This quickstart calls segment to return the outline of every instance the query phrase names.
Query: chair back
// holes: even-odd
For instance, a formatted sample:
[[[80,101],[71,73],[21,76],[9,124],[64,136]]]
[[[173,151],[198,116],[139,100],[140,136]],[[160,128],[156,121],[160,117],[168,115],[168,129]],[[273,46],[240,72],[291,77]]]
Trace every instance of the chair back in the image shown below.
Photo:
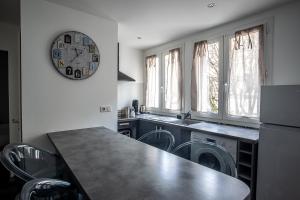
[[[234,160],[229,152],[221,146],[214,143],[209,142],[202,140],[193,140],[184,143],[176,147],[172,152],[172,153],[181,157],[202,165],[221,172],[231,176],[235,177],[237,176],[236,167]]]
[[[70,183],[65,181],[54,179],[40,178],[42,179],[35,179],[28,182],[23,186],[21,193],[19,197],[19,200],[43,200],[47,199],[51,200],[66,199],[74,200],[78,199],[77,195],[72,188]]]
[[[63,162],[56,154],[42,150],[27,144],[10,144],[5,146],[0,156],[0,160],[5,167],[15,175],[25,181],[28,181],[37,178],[54,178],[59,177],[63,172],[62,165],[63,167]]]
[[[154,130],[147,133],[143,135],[138,139],[137,140],[148,144],[169,152],[171,150],[175,143],[175,139],[173,135],[169,131],[160,129],[158,130]]]

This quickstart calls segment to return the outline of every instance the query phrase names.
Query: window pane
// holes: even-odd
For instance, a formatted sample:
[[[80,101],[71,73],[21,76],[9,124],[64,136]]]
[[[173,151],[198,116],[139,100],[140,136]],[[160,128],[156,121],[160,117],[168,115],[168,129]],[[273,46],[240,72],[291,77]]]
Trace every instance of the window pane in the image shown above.
[[[244,34],[240,36],[239,41],[239,46],[240,47],[236,48],[236,38],[231,38],[230,43],[229,84],[228,106],[227,110],[228,114],[234,116],[245,117],[258,118],[259,116],[260,87],[259,76],[259,47],[260,49],[259,40],[259,31],[253,31],[248,34]]]
[[[199,86],[198,97],[199,112],[210,113],[218,113],[219,85],[219,42],[215,42],[213,43],[209,43],[207,47],[207,54],[201,58],[199,58],[198,67],[199,70],[197,70],[199,79],[198,81],[199,81],[197,85]]]
[[[159,60],[157,56],[146,57],[146,101],[146,107],[151,108],[158,108],[159,106]]]
[[[181,82],[182,84],[181,72],[180,49],[174,49],[169,52],[169,54],[165,55],[164,82],[165,93],[164,94],[164,108],[166,109],[173,110],[177,110],[175,111],[181,110],[182,87]]]

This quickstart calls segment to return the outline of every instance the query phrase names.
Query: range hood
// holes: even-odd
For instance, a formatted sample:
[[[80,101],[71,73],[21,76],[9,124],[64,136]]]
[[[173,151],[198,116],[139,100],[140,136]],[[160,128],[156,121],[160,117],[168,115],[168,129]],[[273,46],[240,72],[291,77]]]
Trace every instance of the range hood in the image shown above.
[[[136,80],[127,75],[121,72],[120,73],[119,66],[120,68],[120,64],[119,60],[120,62],[119,47],[119,42],[118,45],[118,55],[117,53],[118,57],[117,60],[118,74],[118,80],[121,81],[134,81]]]

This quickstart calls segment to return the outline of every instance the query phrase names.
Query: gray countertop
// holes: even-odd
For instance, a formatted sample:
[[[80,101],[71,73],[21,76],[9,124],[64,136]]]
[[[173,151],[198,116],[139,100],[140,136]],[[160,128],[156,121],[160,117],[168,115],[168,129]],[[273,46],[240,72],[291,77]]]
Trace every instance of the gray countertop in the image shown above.
[[[259,139],[259,132],[257,129],[241,127],[229,125],[220,124],[201,121],[197,123],[190,125],[180,125],[175,122],[179,120],[178,119],[174,117],[163,116],[159,115],[147,114],[140,114],[142,115],[137,115],[137,117],[135,118],[119,119],[119,121],[145,120],[149,121],[156,122],[173,125],[183,128],[189,129],[192,131],[199,131],[211,134],[219,135],[221,136],[235,138],[248,140],[257,142]]]
[[[237,200],[246,199],[249,194],[249,189],[244,183],[239,180],[203,166],[184,159],[169,153],[114,132],[103,127],[48,133],[50,139],[64,160],[79,184],[86,194],[92,200],[107,199],[120,200],[131,200],[135,199],[146,200],[180,200],[184,199],[195,200]]]

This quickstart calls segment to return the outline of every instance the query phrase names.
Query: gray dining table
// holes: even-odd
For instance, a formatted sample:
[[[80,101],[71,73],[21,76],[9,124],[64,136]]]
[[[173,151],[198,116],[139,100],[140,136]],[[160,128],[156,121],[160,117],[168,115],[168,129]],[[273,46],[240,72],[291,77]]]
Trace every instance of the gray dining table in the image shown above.
[[[250,191],[247,185],[235,178],[190,161],[117,133],[104,127],[91,128],[48,133],[48,136],[58,152],[65,162],[76,181],[87,197],[92,200],[199,200],[241,200],[248,199]]]

